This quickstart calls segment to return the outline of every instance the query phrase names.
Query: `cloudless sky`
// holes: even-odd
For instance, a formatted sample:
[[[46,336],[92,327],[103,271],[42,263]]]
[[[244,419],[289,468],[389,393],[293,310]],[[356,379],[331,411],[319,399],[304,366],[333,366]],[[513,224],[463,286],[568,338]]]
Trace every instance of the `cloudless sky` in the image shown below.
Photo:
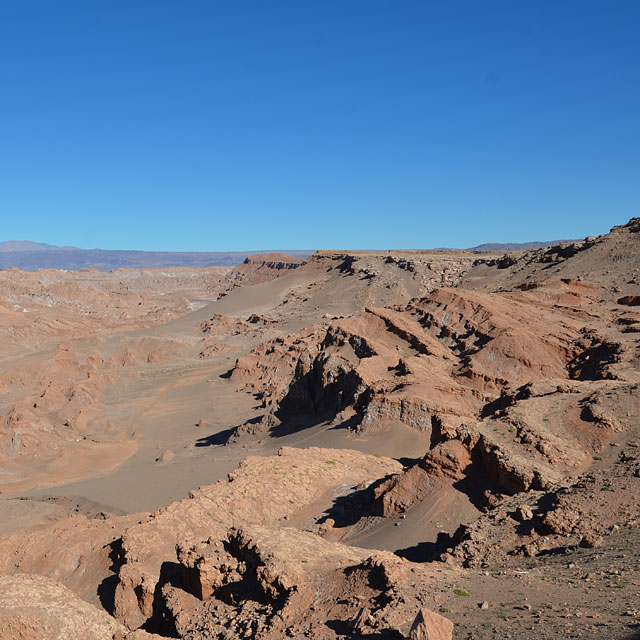
[[[21,239],[94,248],[203,251],[281,248],[394,248],[465,247],[481,243],[572,238],[602,233],[640,213],[640,8],[638,0],[479,0],[439,2],[424,0],[101,0],[5,0],[0,3],[0,240]]]

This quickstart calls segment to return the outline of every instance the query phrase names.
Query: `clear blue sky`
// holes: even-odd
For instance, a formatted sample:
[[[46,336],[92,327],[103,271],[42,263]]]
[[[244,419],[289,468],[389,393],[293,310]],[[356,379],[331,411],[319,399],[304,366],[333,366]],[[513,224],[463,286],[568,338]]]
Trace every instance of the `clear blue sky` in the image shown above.
[[[230,250],[280,248],[419,248],[576,237],[604,232],[640,212],[640,6],[637,0],[514,1],[304,0],[174,0],[5,0],[0,6],[0,240],[23,239],[85,247],[172,250]]]

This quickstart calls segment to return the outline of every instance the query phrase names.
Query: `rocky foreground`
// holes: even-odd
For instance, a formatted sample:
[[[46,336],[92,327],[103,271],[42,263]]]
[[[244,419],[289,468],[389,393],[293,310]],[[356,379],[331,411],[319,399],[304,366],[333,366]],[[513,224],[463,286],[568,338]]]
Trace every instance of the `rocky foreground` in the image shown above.
[[[54,360],[74,382],[72,397],[57,385],[62,369],[55,369],[47,388],[29,378],[29,395],[17,393],[20,369],[6,368],[6,412],[2,453],[4,473],[20,473],[41,454],[38,447],[64,437],[64,419],[79,436],[119,431],[122,415],[141,429],[135,446],[152,449],[153,420],[164,406],[172,406],[169,422],[193,415],[184,406],[209,393],[216,405],[199,410],[200,449],[178,440],[157,459],[169,479],[206,460],[210,481],[159,508],[124,512],[57,489],[54,496],[27,495],[6,482],[4,511],[12,520],[0,531],[0,638],[285,638],[525,638],[595,637],[633,640],[640,632],[640,220],[636,218],[605,236],[507,255],[460,252],[318,253],[300,266],[281,257],[223,275],[227,287],[221,300],[174,321],[128,334],[121,329],[98,342],[88,340],[55,350]],[[152,387],[160,366],[164,377],[157,396],[130,396],[106,426],[102,421],[122,390],[143,375]],[[242,460],[229,475],[214,471],[221,460]],[[207,374],[185,396],[198,362]],[[123,464],[103,477],[106,485],[129,472]],[[145,420],[131,416],[136,401],[144,407]]]

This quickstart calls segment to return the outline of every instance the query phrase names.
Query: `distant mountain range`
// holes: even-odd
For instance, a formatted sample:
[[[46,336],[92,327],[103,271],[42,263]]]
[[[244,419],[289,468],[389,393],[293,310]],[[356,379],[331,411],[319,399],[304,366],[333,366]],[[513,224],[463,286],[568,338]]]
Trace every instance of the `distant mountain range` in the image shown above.
[[[232,252],[170,252],[150,251],[85,249],[69,246],[60,246],[29,241],[12,241],[0,242],[0,269],[15,267],[29,271],[40,269],[56,269],[77,270],[85,268],[96,268],[104,271],[120,268],[146,268],[234,266],[243,261],[247,256],[266,253],[282,253],[302,258],[312,255],[313,250],[275,250]],[[533,249],[558,244],[566,241],[556,241],[517,243],[490,243],[478,245],[469,249],[476,251],[509,251],[521,249]]]
[[[120,250],[83,249],[67,246],[59,246],[28,241],[0,241],[0,269],[14,267],[29,271],[40,269],[56,269],[77,270],[85,268],[96,268],[102,270],[110,270],[120,268],[146,268],[234,266],[242,262],[247,256],[266,253],[282,253],[303,258],[312,254],[314,250],[292,250],[229,252],[167,252]]]
[[[5,241],[0,243],[0,252],[26,252],[41,251],[65,249],[75,249],[75,247],[61,247],[54,245],[43,243],[38,243],[30,241]]]
[[[536,241],[521,243],[488,243],[482,244],[469,248],[469,250],[480,251],[508,251],[521,250],[536,249],[544,247],[552,246],[567,242],[573,242],[570,240],[556,240],[552,241]]]

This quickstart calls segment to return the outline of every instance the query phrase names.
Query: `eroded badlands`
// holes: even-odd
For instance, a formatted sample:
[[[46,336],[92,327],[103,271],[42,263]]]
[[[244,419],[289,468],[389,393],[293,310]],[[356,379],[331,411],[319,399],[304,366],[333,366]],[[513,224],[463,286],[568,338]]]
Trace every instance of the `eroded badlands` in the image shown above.
[[[631,640],[639,634],[640,398],[640,218],[603,235],[553,247],[507,254],[479,252],[318,252],[305,261],[280,255],[255,256],[234,268],[58,272],[0,271],[0,329],[3,337],[0,369],[0,638],[286,638],[542,638],[593,637]]]

